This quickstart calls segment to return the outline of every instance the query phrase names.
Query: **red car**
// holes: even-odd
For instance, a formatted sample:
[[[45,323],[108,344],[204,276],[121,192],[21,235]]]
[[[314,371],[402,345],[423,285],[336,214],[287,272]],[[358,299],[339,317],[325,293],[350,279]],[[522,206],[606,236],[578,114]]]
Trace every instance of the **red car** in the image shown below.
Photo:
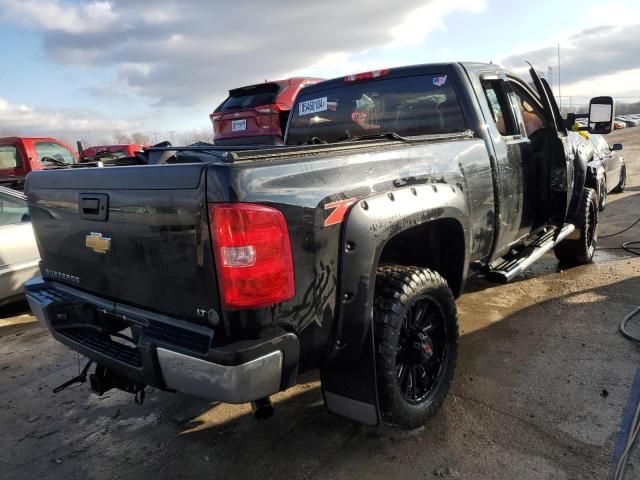
[[[77,154],[72,148],[57,139],[46,137],[42,138],[26,137],[5,137],[0,139],[0,183],[11,186],[19,186],[24,180],[27,174],[32,171],[50,168],[58,168],[70,165],[77,161]]]
[[[148,145],[132,144],[120,144],[118,145],[102,145],[89,147],[81,151],[79,162],[86,162],[102,159],[112,159],[126,157],[134,157],[136,152],[140,152]]]
[[[294,77],[289,79],[263,83],[234,89],[229,91],[229,96],[210,116],[214,134],[214,143],[220,145],[240,145],[261,144],[278,145],[283,143],[283,137],[290,109],[301,88],[309,84],[316,83],[322,80],[318,78],[302,77]]]

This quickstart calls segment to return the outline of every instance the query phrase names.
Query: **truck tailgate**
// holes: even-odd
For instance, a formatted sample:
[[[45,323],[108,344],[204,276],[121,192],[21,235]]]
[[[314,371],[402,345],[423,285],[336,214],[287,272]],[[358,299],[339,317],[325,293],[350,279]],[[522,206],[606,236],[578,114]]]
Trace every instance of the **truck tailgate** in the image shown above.
[[[179,165],[98,168],[31,173],[26,188],[33,225],[41,256],[41,269],[43,276],[114,301],[201,323],[203,313],[213,309],[218,311],[218,294],[208,226],[205,177],[206,164],[183,164]]]

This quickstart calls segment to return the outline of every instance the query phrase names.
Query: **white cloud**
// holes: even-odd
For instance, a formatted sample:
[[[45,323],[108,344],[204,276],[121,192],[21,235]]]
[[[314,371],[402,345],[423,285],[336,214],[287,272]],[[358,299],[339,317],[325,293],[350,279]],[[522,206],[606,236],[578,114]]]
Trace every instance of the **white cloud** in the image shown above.
[[[18,20],[28,25],[36,25],[45,30],[60,31],[72,34],[107,31],[117,20],[117,15],[112,9],[111,3],[106,1],[95,1],[78,6],[72,5],[66,5],[60,2],[54,1],[28,0],[2,0],[0,4],[3,8],[5,17]]]
[[[23,135],[58,135],[66,137],[85,135],[89,132],[96,135],[107,135],[117,130],[130,131],[141,127],[139,122],[114,119],[109,118],[88,110],[81,110],[40,108],[12,103],[4,98],[0,98],[0,131],[4,134],[9,133]]]
[[[587,28],[579,32],[569,35],[560,42],[562,95],[580,95],[584,96],[623,92],[631,90],[637,82],[637,72],[640,67],[640,24],[634,23],[628,25],[600,26]],[[529,50],[513,52],[499,60],[500,64],[518,73],[527,68],[522,60],[528,60],[539,70],[546,72],[549,65],[554,69],[554,82],[557,82],[557,45],[550,42],[545,45],[536,47]]]
[[[444,17],[457,11],[465,11],[479,13],[486,9],[486,0],[435,0],[412,11],[407,14],[402,23],[392,28],[391,33],[394,39],[386,48],[395,48],[418,45],[423,42],[428,35],[437,30],[446,31]]]
[[[562,92],[563,96],[571,95],[574,96],[585,96],[585,92],[593,96],[604,95],[635,97],[640,101],[640,86],[637,81],[640,77],[640,67],[612,74],[600,75],[588,78],[562,86]]]
[[[0,0],[0,7],[6,20],[23,22],[25,28],[35,28],[42,33],[44,48],[50,57],[64,63],[87,65],[115,66],[122,86],[139,95],[147,96],[156,105],[213,105],[228,89],[273,78],[320,63],[327,68],[323,76],[339,75],[351,72],[355,66],[350,58],[354,53],[391,46],[398,48],[419,42],[435,29],[444,28],[443,17],[455,11],[479,11],[485,7],[485,0],[379,0],[302,2],[298,0],[217,2],[206,0],[164,0],[92,1],[73,4],[66,0]]]
[[[591,27],[603,24],[603,20],[619,26],[640,24],[640,8],[636,5],[632,5],[619,2],[605,2],[601,4],[593,6],[587,9],[585,13],[586,21]]]

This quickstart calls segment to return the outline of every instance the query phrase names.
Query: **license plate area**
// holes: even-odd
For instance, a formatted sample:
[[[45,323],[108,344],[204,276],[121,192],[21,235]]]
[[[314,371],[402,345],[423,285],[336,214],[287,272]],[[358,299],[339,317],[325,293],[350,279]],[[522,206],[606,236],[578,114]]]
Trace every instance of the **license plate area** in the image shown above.
[[[232,120],[231,125],[232,132],[243,131],[247,130],[246,129],[246,119],[242,119],[238,120]]]

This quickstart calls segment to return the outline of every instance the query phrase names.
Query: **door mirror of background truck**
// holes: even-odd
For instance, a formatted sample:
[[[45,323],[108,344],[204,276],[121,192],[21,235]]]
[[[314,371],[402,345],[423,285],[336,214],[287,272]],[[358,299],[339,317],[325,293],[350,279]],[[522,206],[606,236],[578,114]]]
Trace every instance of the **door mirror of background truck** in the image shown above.
[[[614,110],[614,102],[612,97],[608,96],[601,97],[596,97],[590,100],[588,120],[589,133],[596,134],[608,134],[613,130]]]
[[[623,144],[619,143],[616,143],[611,146],[611,151],[618,151],[623,149]]]

